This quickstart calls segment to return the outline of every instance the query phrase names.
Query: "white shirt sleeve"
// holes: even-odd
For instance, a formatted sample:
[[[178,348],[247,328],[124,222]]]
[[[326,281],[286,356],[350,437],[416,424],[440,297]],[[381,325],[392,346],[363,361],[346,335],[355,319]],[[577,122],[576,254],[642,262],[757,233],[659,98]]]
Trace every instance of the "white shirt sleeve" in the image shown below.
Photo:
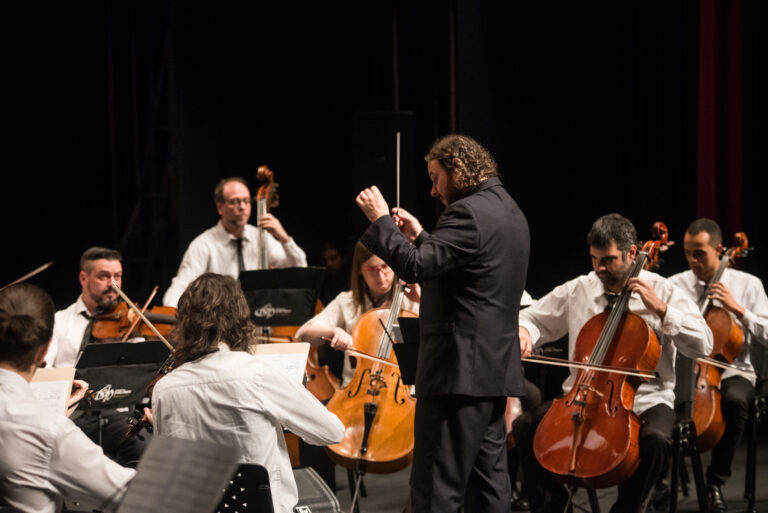
[[[268,236],[266,240],[268,241],[269,261],[269,266],[275,268],[298,267],[307,267],[307,261],[305,253],[291,237],[285,243],[281,243],[273,236],[267,232]]]
[[[176,276],[174,277],[170,286],[163,297],[163,304],[167,306],[177,307],[178,301],[188,285],[198,277],[207,271],[210,258],[209,249],[202,239],[199,237],[192,241],[184,255]]]
[[[121,466],[104,455],[102,449],[91,441],[75,424],[68,420],[64,426],[62,434],[55,442],[50,462],[49,477],[51,484],[65,496],[73,500],[98,505],[100,510],[113,512],[124,494],[128,484],[135,474],[135,470]]]
[[[693,359],[709,355],[713,346],[713,335],[700,313],[696,304],[679,289],[667,282],[661,290],[656,289],[657,294],[661,293],[660,297],[667,305],[667,311],[662,322],[662,333],[673,341],[678,350],[686,356]]]
[[[260,385],[264,388],[264,393],[260,395],[263,405],[264,411],[271,416],[282,426],[299,436],[307,442],[313,445],[327,445],[337,443],[343,439],[345,432],[345,428],[341,421],[333,414],[305,388],[300,384],[288,379],[272,369],[265,369],[264,375],[260,381]]]
[[[751,277],[746,288],[744,302],[743,306],[745,311],[741,319],[741,322],[745,330],[751,337],[751,339],[765,346],[768,346],[768,298],[762,283],[758,277]]]
[[[569,330],[568,319],[568,298],[571,293],[567,282],[557,287],[530,306],[520,311],[519,322],[520,327],[526,328],[529,332],[534,345],[559,339],[567,334]]]

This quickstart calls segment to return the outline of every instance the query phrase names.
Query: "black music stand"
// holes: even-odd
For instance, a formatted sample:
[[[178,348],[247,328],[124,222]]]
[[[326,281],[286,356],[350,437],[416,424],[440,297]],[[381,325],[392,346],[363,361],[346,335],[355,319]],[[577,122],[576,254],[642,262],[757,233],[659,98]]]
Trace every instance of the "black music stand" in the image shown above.
[[[239,279],[251,312],[251,317],[255,324],[266,327],[277,326],[294,326],[301,325],[314,316],[317,299],[321,288],[325,269],[321,267],[308,267],[304,268],[288,268],[267,270],[247,271],[240,272]]]
[[[145,397],[147,388],[156,375],[157,371],[170,354],[168,348],[159,340],[133,343],[104,343],[87,345],[76,366],[79,376],[86,381],[95,393],[91,402],[93,408],[106,409],[113,409],[127,406],[131,407]]]
[[[393,346],[398,362],[400,369],[400,373],[404,384],[411,385],[415,383],[416,371],[420,339],[419,322],[419,318],[413,317],[398,317],[399,326],[394,328],[395,334],[395,340]]]
[[[89,421],[86,416],[76,421],[81,428],[90,436],[96,436],[97,443],[103,446],[106,425],[112,417],[128,409],[127,417],[133,411],[134,405],[141,402],[147,394],[147,388],[156,376],[158,370],[170,354],[169,349],[159,340],[133,343],[104,343],[87,345],[76,365],[79,378],[88,382],[90,388],[94,393],[89,405],[77,409],[82,415],[86,410],[97,418],[98,430],[89,435]],[[106,434],[111,441],[114,433],[109,429]]]

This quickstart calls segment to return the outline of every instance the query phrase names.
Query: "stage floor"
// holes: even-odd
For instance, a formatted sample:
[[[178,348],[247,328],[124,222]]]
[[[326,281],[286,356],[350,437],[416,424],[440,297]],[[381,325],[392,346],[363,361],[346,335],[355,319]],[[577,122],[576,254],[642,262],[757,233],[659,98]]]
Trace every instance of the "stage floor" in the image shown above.
[[[360,513],[400,513],[407,499],[410,467],[395,473],[389,474],[368,474],[364,479],[368,497],[360,498]],[[746,460],[746,442],[742,444],[736,454],[733,470],[733,475],[723,490],[729,509],[729,513],[746,512],[747,501],[744,497],[744,491]],[[756,497],[756,507],[758,511],[768,512],[768,433],[761,433],[758,445]],[[351,501],[346,469],[336,466],[337,494],[342,510],[348,513]],[[699,512],[694,483],[690,482],[688,498],[679,493],[678,512]],[[597,491],[601,512],[608,512],[616,497],[616,487]],[[575,503],[589,509],[586,493],[580,490],[576,495]],[[709,461],[709,452],[702,456],[705,472]],[[689,464],[689,476],[692,478]]]

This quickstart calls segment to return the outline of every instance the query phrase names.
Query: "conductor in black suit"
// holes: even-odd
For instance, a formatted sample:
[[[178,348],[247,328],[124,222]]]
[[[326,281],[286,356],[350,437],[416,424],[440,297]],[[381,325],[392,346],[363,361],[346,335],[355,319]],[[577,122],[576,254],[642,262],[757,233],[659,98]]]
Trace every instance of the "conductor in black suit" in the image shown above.
[[[518,335],[518,311],[526,277],[529,252],[529,230],[524,215],[502,185],[492,156],[475,139],[453,134],[436,140],[426,156],[428,174],[432,182],[431,196],[439,198],[446,207],[431,234],[423,230],[417,219],[403,209],[390,209],[376,186],[361,191],[356,202],[372,223],[360,240],[393,269],[400,279],[422,285],[420,316],[421,339],[416,378],[415,448],[411,481],[412,506],[414,512],[459,512],[463,504],[466,512],[509,512],[511,491],[506,466],[504,410],[507,396],[520,396],[524,391]],[[523,347],[523,356],[531,350]]]

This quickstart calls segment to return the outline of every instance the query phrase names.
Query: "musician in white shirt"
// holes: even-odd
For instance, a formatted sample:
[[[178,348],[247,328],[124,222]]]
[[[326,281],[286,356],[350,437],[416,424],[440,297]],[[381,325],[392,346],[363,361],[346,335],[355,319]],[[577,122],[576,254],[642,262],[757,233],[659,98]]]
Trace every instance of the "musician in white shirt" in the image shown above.
[[[247,303],[238,282],[233,278],[206,272],[190,284],[179,301],[178,322],[171,336],[176,367],[156,384],[152,398],[154,423],[157,434],[193,440],[204,439],[239,448],[241,452],[241,463],[261,464],[268,470],[275,513],[291,513],[297,501],[297,490],[283,434],[284,427],[315,446],[341,442],[345,431],[343,424],[303,387],[301,383],[290,380],[259,357],[250,355],[247,350],[256,333],[256,328],[251,322]]]
[[[721,307],[728,311],[744,333],[743,348],[732,365],[743,371],[754,371],[750,356],[750,346],[754,343],[768,345],[768,300],[761,280],[755,276],[735,269],[727,268],[718,282],[711,285],[709,294],[714,306]],[[735,450],[739,443],[749,414],[749,404],[754,394],[755,379],[745,377],[731,370],[724,370],[720,387],[722,395],[721,407],[726,427],[720,441],[712,450],[712,458],[706,474],[709,506],[709,512],[716,513],[727,511],[720,487],[725,484],[731,473],[731,466]],[[668,279],[694,301],[698,302],[703,298],[708,284],[713,278],[720,264],[720,255],[723,250],[721,229],[715,221],[703,218],[695,221],[688,227],[684,236],[684,251],[690,270],[672,276]]]
[[[190,282],[205,272],[212,272],[237,278],[241,270],[252,270],[257,268],[259,240],[257,227],[248,224],[251,214],[251,195],[245,180],[239,177],[229,177],[220,181],[214,191],[214,199],[220,219],[215,226],[207,230],[193,240],[184,255],[177,273],[163,299],[163,304],[175,307],[180,297]],[[265,230],[266,251],[269,267],[273,268],[296,267],[306,267],[307,262],[305,253],[288,234],[278,219],[271,214],[267,213],[258,219],[258,226]]]
[[[397,283],[397,279],[391,268],[382,260],[371,252],[362,243],[356,242],[352,263],[350,280],[351,290],[342,292],[319,313],[303,325],[296,334],[296,338],[321,344],[328,340],[330,347],[342,351],[353,345],[352,332],[355,325],[361,316],[373,308],[389,306]],[[401,307],[406,311],[418,314],[419,310],[420,289],[419,285],[409,285]],[[354,374],[355,367],[349,357],[345,356],[342,380],[342,386],[346,386]]]
[[[617,214],[610,214],[597,219],[587,237],[594,271],[564,283],[520,312],[520,338],[523,351],[530,350],[531,345],[556,340],[568,334],[569,359],[573,359],[576,340],[584,324],[595,315],[604,311],[609,304],[609,296],[617,296],[626,285],[631,293],[627,309],[642,318],[655,333],[661,346],[661,355],[656,368],[657,376],[638,387],[633,408],[643,421],[639,437],[640,465],[633,475],[619,486],[618,499],[611,512],[642,511],[645,501],[665,466],[675,417],[673,409],[675,380],[674,367],[677,349],[693,359],[708,354],[712,347],[712,335],[694,303],[664,278],[652,272],[641,271],[638,277],[627,279],[638,253],[636,230],[630,221]],[[531,511],[562,511],[568,496],[561,483],[539,464],[533,452],[533,438],[539,423],[551,403],[546,403],[536,410],[523,413],[512,426],[526,480]],[[563,387],[564,393],[571,389],[577,371],[573,368]]]
[[[135,471],[121,466],[106,457],[101,450],[65,415],[48,410],[33,397],[29,383],[37,368],[42,364],[51,339],[54,317],[54,306],[47,294],[33,285],[22,283],[0,290],[0,512],[10,511],[28,513],[54,513],[60,511],[64,500],[81,501],[96,505],[103,511],[114,511]]]

